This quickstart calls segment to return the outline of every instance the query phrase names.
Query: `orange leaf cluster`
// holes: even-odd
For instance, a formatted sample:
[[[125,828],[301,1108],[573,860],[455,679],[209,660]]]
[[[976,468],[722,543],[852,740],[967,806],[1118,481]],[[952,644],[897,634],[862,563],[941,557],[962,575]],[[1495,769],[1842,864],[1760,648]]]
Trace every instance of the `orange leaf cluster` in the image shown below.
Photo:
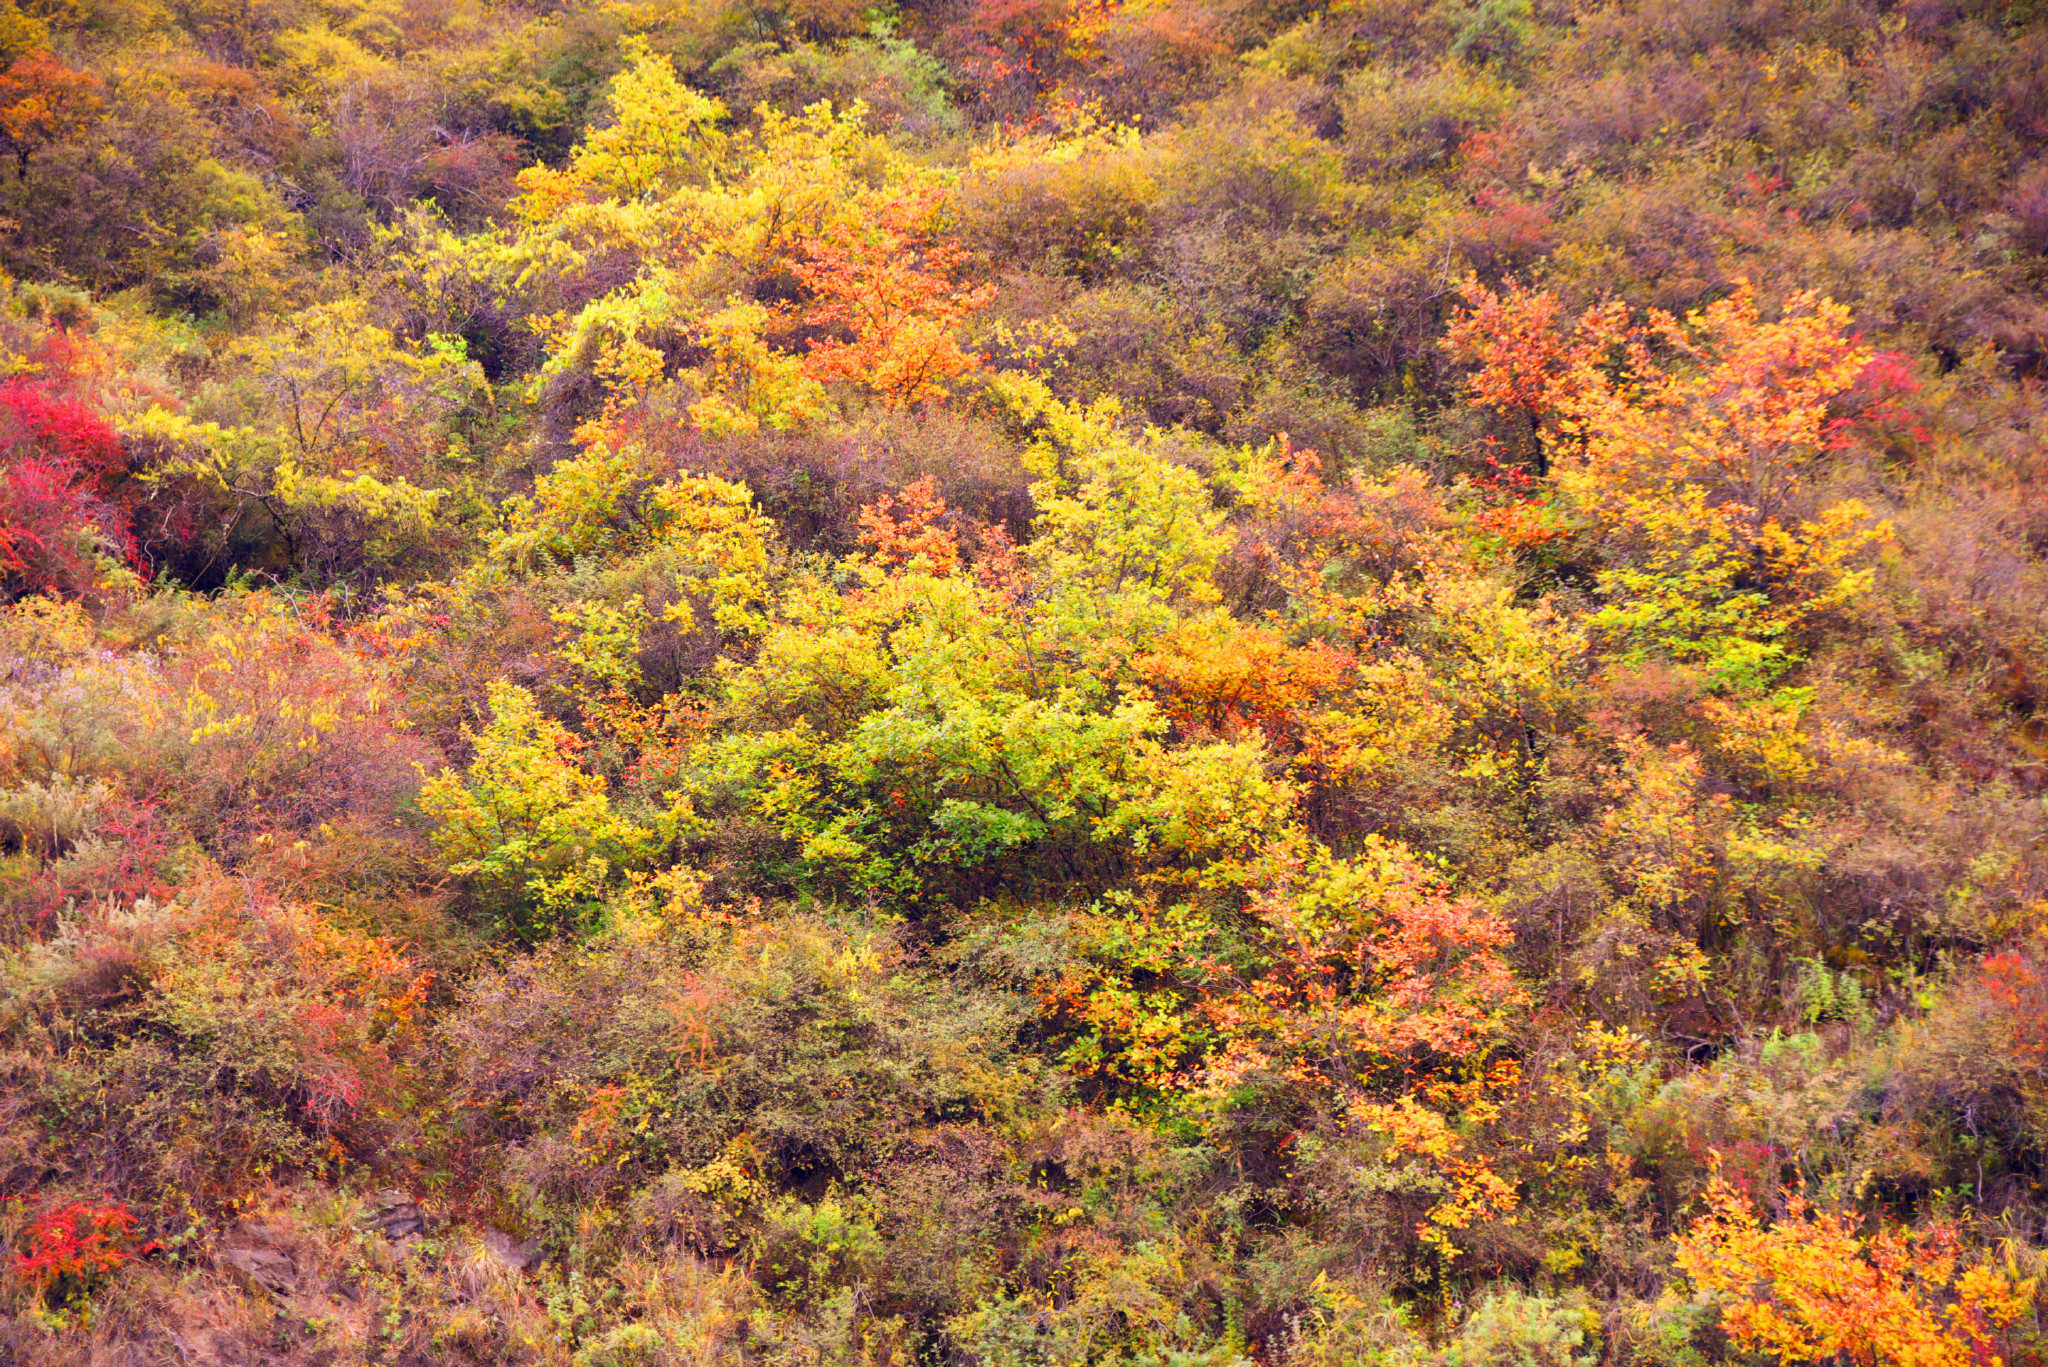
[[[1789,1197],[1787,1218],[1765,1227],[1748,1200],[1717,1175],[1705,1195],[1709,1212],[1678,1240],[1678,1264],[1694,1282],[1721,1302],[1723,1326],[1737,1347],[1774,1355],[1781,1363],[1840,1362],[1856,1367],[1981,1367],[2002,1363],[1999,1337],[2032,1303],[2034,1280],[2015,1281],[1981,1265],[1960,1269],[1957,1242],[1951,1230],[1907,1231],[1886,1227],[1865,1240],[1842,1214],[1818,1211],[1802,1196]]]
[[[976,359],[961,347],[955,331],[959,324],[994,298],[994,286],[960,287],[953,282],[967,255],[962,246],[932,237],[927,227],[941,197],[935,189],[906,188],[880,202],[866,222],[835,224],[809,246],[809,260],[794,267],[797,275],[816,297],[806,321],[829,332],[812,343],[806,369],[819,383],[844,382],[864,387],[892,407],[909,407],[945,397],[947,381],[973,368]]]
[[[892,495],[883,495],[876,503],[862,507],[859,514],[860,541],[873,547],[874,562],[885,569],[913,568],[935,576],[950,575],[960,566],[956,535],[936,524],[948,511],[932,477],[927,475],[903,489],[901,518],[896,515],[897,501]]]
[[[1246,1043],[1210,1073],[1213,1085],[1257,1062],[1277,1066],[1299,1080],[1354,1091],[1380,1072],[1404,1083],[1440,1062],[1468,1059],[1478,1053],[1508,1010],[1524,998],[1500,952],[1513,938],[1508,925],[1470,899],[1451,897],[1439,875],[1400,847],[1372,840],[1360,860],[1317,870],[1294,852],[1275,854],[1272,880],[1251,899],[1272,957],[1263,973],[1210,996],[1201,1009],[1223,1038]]]
[[[30,158],[37,150],[86,122],[100,107],[101,80],[92,74],[67,68],[46,51],[34,51],[17,58],[0,77],[0,144],[17,159],[17,175],[25,175]]]
[[[1187,628],[1170,638],[1167,649],[1148,653],[1132,662],[1177,723],[1223,731],[1247,727],[1258,729],[1275,747],[1298,748],[1314,719],[1312,704],[1319,696],[1341,685],[1351,674],[1351,659],[1322,641],[1294,648],[1271,629],[1234,624],[1220,633]]]
[[[1753,526],[1781,514],[1816,458],[1839,446],[1842,428],[1834,410],[1855,388],[1877,354],[1848,332],[1849,310],[1810,291],[1790,295],[1776,321],[1765,320],[1749,284],[1683,319],[1656,309],[1637,325],[1618,301],[1590,310],[1565,330],[1557,296],[1510,283],[1500,295],[1472,281],[1466,287],[1467,310],[1448,329],[1450,345],[1479,363],[1469,385],[1474,404],[1525,413],[1536,424],[1545,458],[1571,456],[1590,491],[1630,492],[1681,484],[1701,485],[1713,504]]]

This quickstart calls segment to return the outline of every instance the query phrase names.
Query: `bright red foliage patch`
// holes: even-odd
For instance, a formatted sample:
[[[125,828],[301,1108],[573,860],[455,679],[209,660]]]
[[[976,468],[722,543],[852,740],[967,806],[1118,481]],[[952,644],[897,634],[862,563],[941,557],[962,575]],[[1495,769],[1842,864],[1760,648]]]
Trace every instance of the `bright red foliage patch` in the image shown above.
[[[40,1214],[22,1236],[27,1250],[10,1259],[12,1268],[42,1296],[66,1277],[83,1281],[108,1273],[158,1247],[154,1240],[138,1244],[139,1222],[124,1204],[76,1202]]]
[[[0,586],[11,596],[34,593],[74,596],[96,580],[96,551],[136,564],[138,551],[132,534],[125,465],[119,435],[83,401],[19,382],[0,387]]]

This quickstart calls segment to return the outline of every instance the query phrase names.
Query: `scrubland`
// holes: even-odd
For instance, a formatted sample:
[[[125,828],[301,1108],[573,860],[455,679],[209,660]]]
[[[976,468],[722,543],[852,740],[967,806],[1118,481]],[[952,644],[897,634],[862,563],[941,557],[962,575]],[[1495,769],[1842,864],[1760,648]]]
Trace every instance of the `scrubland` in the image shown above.
[[[2048,16],[2034,0],[909,0],[862,9],[840,0],[7,0],[0,53],[0,1362],[28,1364],[1075,1367],[1683,1367],[1751,1363],[1985,1367],[2048,1360],[2048,498]]]

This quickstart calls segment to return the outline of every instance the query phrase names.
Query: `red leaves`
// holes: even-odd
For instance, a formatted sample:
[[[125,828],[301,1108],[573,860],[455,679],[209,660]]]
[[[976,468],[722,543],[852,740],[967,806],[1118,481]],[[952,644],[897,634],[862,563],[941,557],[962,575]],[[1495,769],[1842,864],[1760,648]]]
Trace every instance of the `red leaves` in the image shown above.
[[[107,900],[126,906],[145,897],[168,898],[174,887],[175,838],[154,801],[115,795],[99,808],[88,840],[61,859],[57,848],[44,851],[52,859],[14,898],[7,917],[0,918],[0,936],[47,929],[67,907]]]
[[[1464,258],[1481,274],[1496,278],[1505,272],[1527,269],[1552,250],[1554,221],[1542,207],[1488,186],[1475,194],[1475,209],[1454,219],[1452,229]]]
[[[1448,331],[1451,349],[1479,362],[1469,384],[1472,403],[1525,417],[1538,444],[1538,474],[1559,459],[1558,480],[1587,509],[1642,498],[1691,497],[1748,538],[1761,537],[1766,523],[1790,528],[1794,495],[1832,454],[1901,415],[1892,397],[1910,390],[1914,380],[1897,356],[1880,361],[1848,328],[1848,310],[1809,291],[1791,294],[1769,319],[1746,281],[1728,296],[1682,318],[1654,309],[1638,324],[1617,300],[1598,306],[1566,325],[1557,296],[1513,283],[1500,295],[1474,281],[1465,286],[1467,308]],[[1697,523],[1701,518],[1669,506],[1669,515]],[[1644,503],[1637,511],[1647,517],[1661,516]]]
[[[126,508],[116,492],[126,475],[119,436],[82,401],[18,382],[0,388],[0,591],[11,597],[29,593],[73,595],[89,590],[98,578],[96,552],[110,553],[134,563],[137,553]]]
[[[1069,54],[1076,32],[1104,9],[1100,0],[974,0],[942,35],[941,45],[967,78],[963,87],[976,92],[982,104],[1025,109],[1070,70]]]
[[[1871,436],[1895,438],[1902,436],[1916,442],[1927,442],[1932,435],[1924,425],[1926,415],[1911,399],[1923,385],[1905,355],[1895,350],[1877,353],[1866,365],[1841,405],[1847,412],[1831,424],[1832,444],[1838,449],[1851,444],[1856,428]]]
[[[10,1258],[10,1265],[41,1297],[66,1278],[84,1282],[105,1274],[157,1248],[155,1241],[138,1244],[139,1222],[126,1206],[118,1203],[73,1202],[40,1215],[22,1235],[27,1250]]]
[[[324,1126],[331,1130],[352,1113],[360,1102],[363,1092],[363,1082],[357,1072],[345,1064],[336,1063],[331,1070],[317,1075],[309,1085],[306,1110]]]
[[[1999,1009],[1994,1015],[2002,1017],[2007,1052],[2035,1066],[2048,1059],[2048,976],[2029,956],[2012,951],[1986,957],[1980,968],[1980,986]]]
[[[1525,468],[1502,464],[1497,456],[1489,455],[1484,459],[1490,473],[1472,479],[1472,486],[1485,502],[1471,515],[1474,528],[1499,538],[1511,550],[1522,551],[1571,535],[1571,521],[1551,504],[1549,486]]]
[[[1440,873],[1401,845],[1370,837],[1354,859],[1338,859],[1306,842],[1270,847],[1246,876],[1245,941],[1231,952],[1219,925],[1188,907],[1133,906],[1126,912],[1085,916],[1097,965],[1038,988],[1041,1011],[1077,1036],[1064,1060],[1078,1071],[1209,1097],[1223,1097],[1253,1072],[1279,1075],[1300,1088],[1349,1101],[1392,1095],[1413,1097],[1470,1070],[1525,998],[1500,952],[1513,938],[1508,924],[1472,899],[1453,896]]]
[[[110,483],[125,474],[118,434],[84,402],[21,383],[0,387],[0,438],[13,448],[30,447],[49,460],[73,466],[96,481]]]
[[[103,547],[131,559],[136,549],[120,512],[99,496],[95,488],[71,467],[34,458],[0,465],[0,587],[7,598],[33,593],[69,596],[87,591],[96,580],[94,550]]]
[[[2017,1006],[2022,999],[2034,1000],[2041,996],[2045,983],[2040,970],[2023,956],[2017,953],[2007,952],[1987,957],[1982,963],[1980,971],[1984,987],[2000,1004],[2009,1008]]]

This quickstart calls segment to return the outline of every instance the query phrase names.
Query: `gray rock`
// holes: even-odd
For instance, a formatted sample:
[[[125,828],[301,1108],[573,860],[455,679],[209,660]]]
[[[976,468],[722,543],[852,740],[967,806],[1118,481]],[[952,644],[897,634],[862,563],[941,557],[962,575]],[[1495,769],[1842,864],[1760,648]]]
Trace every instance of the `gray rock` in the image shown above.
[[[486,1227],[482,1237],[482,1245],[489,1256],[500,1265],[510,1270],[523,1272],[531,1269],[540,1261],[541,1253],[540,1239],[536,1236],[523,1241],[517,1241],[509,1234],[495,1228]]]
[[[365,1212],[359,1221],[365,1227],[377,1230],[394,1242],[424,1234],[428,1227],[427,1216],[406,1192],[392,1189],[378,1192],[367,1202]]]
[[[268,1247],[231,1245],[221,1251],[218,1260],[222,1268],[252,1289],[282,1297],[294,1293],[297,1285],[297,1270],[294,1261],[280,1250]]]

